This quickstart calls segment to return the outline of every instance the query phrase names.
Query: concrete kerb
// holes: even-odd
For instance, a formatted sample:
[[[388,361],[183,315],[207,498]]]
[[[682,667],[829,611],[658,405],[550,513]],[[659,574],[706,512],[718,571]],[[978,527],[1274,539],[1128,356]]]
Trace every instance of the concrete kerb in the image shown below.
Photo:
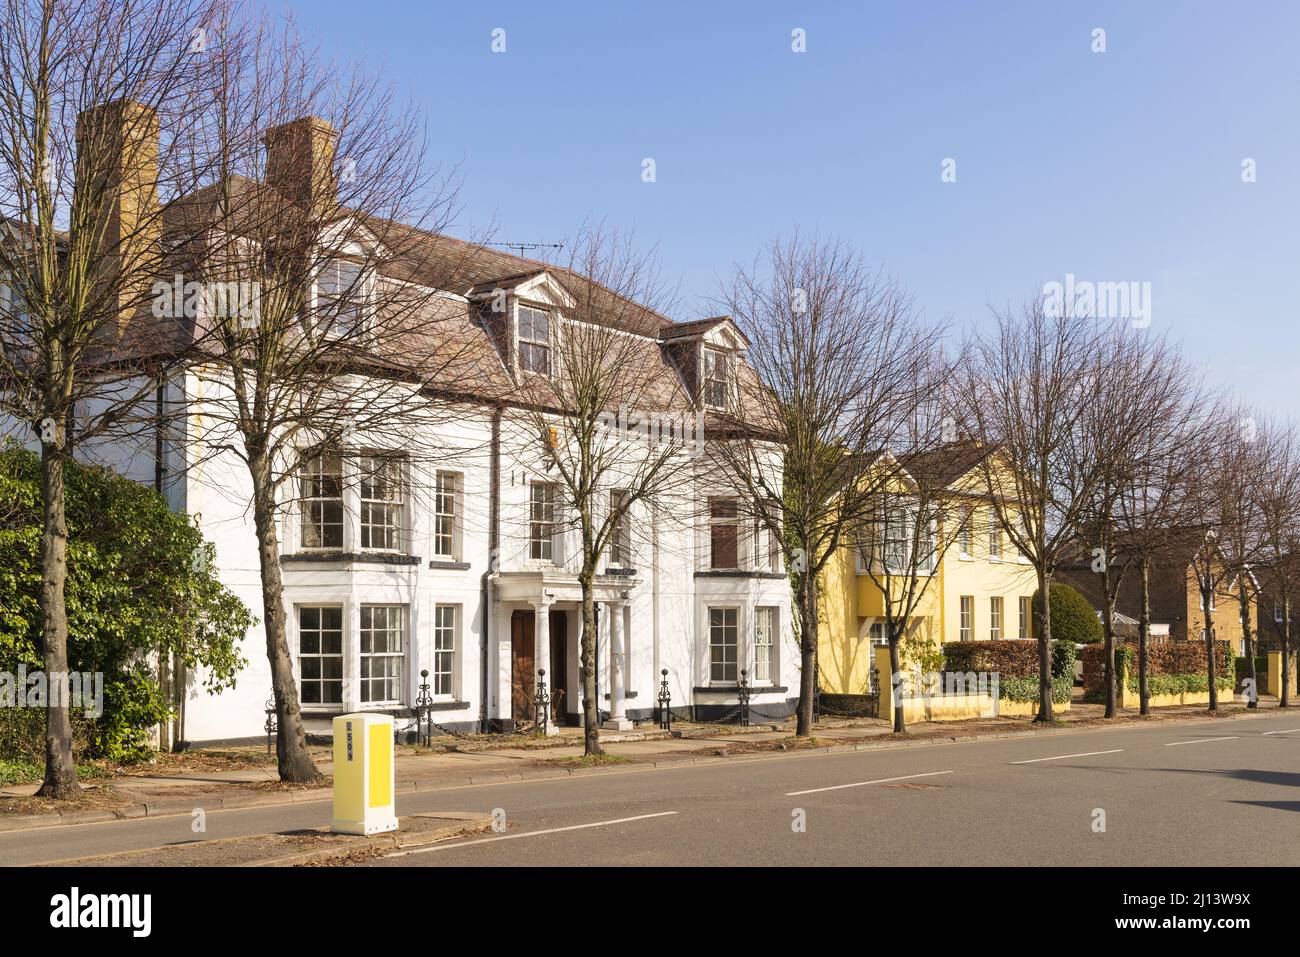
[[[440,778],[435,781],[407,780],[398,784],[397,793],[415,793],[580,776],[626,773],[678,767],[744,763],[813,754],[844,753],[1018,738],[1033,735],[1082,734],[1153,727],[1151,722],[1128,721],[1118,724],[1040,728],[960,735],[937,734],[925,737],[895,739],[887,735],[845,744],[829,744],[783,751],[743,752],[725,756],[684,755],[606,767],[516,769]],[[331,788],[313,788],[289,792],[253,793],[245,792],[217,797],[157,800],[128,805],[110,810],[92,810],[8,817],[0,816],[0,833],[70,825],[101,823],[115,820],[190,814],[197,805],[209,810],[236,809],[295,803],[314,803],[332,800]],[[1178,725],[1277,716],[1277,708],[1249,711],[1243,710],[1213,716],[1200,714],[1162,719],[1159,725]]]
[[[492,816],[479,812],[440,811],[402,817],[402,830],[367,837],[333,834],[323,828],[317,829],[321,838],[332,842],[329,846],[288,852],[272,843],[289,835],[281,833],[251,835],[101,854],[42,863],[40,867],[106,864],[117,866],[185,865],[185,855],[235,852],[234,856],[248,859],[207,861],[206,866],[259,867],[291,867],[348,859],[360,854],[374,856],[385,852],[417,848],[488,830],[492,824]],[[412,823],[430,819],[453,822],[425,830],[412,827]]]

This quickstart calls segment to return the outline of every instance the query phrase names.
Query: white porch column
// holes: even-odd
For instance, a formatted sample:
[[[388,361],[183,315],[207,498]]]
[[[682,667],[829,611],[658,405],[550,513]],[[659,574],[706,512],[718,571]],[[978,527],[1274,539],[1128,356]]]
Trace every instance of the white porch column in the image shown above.
[[[550,613],[551,601],[545,599],[532,602],[535,613],[535,642],[534,655],[535,681],[545,680],[548,693],[553,701],[554,676],[551,671]],[[552,710],[547,725],[547,735],[559,734]],[[535,689],[539,686],[535,683]]]
[[[608,603],[610,612],[609,619],[609,676],[610,716],[602,727],[609,730],[630,730],[633,726],[631,721],[626,717],[625,704],[625,673],[626,651],[624,642],[623,609],[626,603],[623,599]]]

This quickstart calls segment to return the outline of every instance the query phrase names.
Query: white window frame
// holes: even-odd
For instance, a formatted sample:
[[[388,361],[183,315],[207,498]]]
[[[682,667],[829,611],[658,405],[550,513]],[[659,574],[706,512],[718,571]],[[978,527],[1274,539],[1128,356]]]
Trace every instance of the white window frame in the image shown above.
[[[405,551],[407,503],[405,463],[400,456],[378,453],[362,453],[357,455],[358,478],[357,483],[359,552],[399,554]],[[391,468],[394,472],[388,478],[392,485],[396,498],[366,497],[367,476],[375,473],[373,468],[367,469],[367,463],[387,469]],[[391,544],[374,545],[374,529],[382,530],[384,538],[391,538]],[[372,520],[377,511],[381,511],[385,517],[381,524]],[[368,529],[372,537],[368,545],[366,540]]]
[[[780,607],[773,605],[755,606],[752,650],[750,668],[750,684],[755,685],[771,685],[775,683],[777,637],[780,625]]]
[[[298,678],[300,699],[304,707],[322,710],[332,709],[342,711],[345,706],[347,663],[347,609],[342,603],[332,602],[300,603],[294,605],[293,626],[296,638],[295,663]],[[324,653],[324,633],[337,630],[333,628],[325,629],[323,614],[326,610],[337,612],[339,619],[338,633],[339,639],[339,649],[337,653]],[[326,683],[338,685],[339,701],[310,701],[307,692],[308,684],[319,686],[320,698],[324,699]],[[317,628],[303,629],[302,612],[314,609],[319,614]],[[303,632],[316,632],[316,651],[303,653]],[[337,678],[324,676],[324,662],[329,659],[337,659],[339,663],[339,674]],[[319,662],[318,674],[310,678],[305,677],[302,666],[305,658]]]
[[[392,603],[363,603],[359,607],[357,646],[358,660],[357,682],[359,701],[363,707],[378,708],[402,707],[407,697],[408,662],[409,650],[408,605]],[[365,652],[366,631],[375,632],[374,613],[383,610],[388,621],[382,630],[385,635],[396,634],[400,646],[397,651]],[[366,675],[367,663],[376,661],[397,662],[397,674]],[[367,698],[371,685],[377,681],[397,688],[397,697]],[[371,626],[367,628],[366,623],[367,611],[371,616]],[[396,629],[391,625],[395,619]]]
[[[534,304],[517,301],[515,311],[516,364],[519,372],[550,377],[554,372],[554,352],[556,315],[553,311]],[[531,328],[529,338],[524,335],[524,314],[526,310],[544,317],[546,323],[545,338],[536,338]],[[531,350],[543,350],[542,354],[545,364],[545,369],[531,368],[524,360],[526,346]]]
[[[1030,619],[1032,615],[1032,607],[1031,598],[1024,596],[1020,596],[1018,600],[1019,616],[1019,624],[1018,637],[1023,640],[1031,638]]]
[[[323,263],[317,268],[313,280],[314,311],[312,326],[326,338],[339,339],[363,334],[369,329],[373,281],[367,266],[345,256],[338,256]],[[355,271],[356,278],[347,284],[337,283],[334,291],[326,292],[323,286],[330,270],[338,272],[343,265]],[[346,303],[336,311],[326,305],[331,301]],[[328,308],[331,314],[325,315]]]
[[[705,344],[701,348],[700,371],[700,382],[701,404],[708,408],[722,411],[727,408],[731,390],[731,358],[727,350]],[[716,401],[718,389],[721,389],[721,402]]]
[[[1000,596],[990,596],[990,640],[1001,640],[1003,635],[1004,615],[1004,598]]]
[[[973,641],[974,595],[960,595],[959,600],[959,641]]]
[[[298,528],[300,550],[318,552],[345,551],[348,543],[347,489],[345,455],[337,450],[323,450],[314,454],[301,456],[298,464],[299,474],[299,517]],[[324,464],[330,457],[338,462],[337,480],[338,484],[338,495],[307,494],[310,489],[313,493],[319,490],[322,484],[321,476],[333,475],[324,471]],[[339,529],[339,544],[325,544],[323,531],[326,527]],[[325,507],[337,501],[339,521],[324,522]],[[317,522],[313,511],[318,504],[321,508],[322,521]],[[314,544],[309,542],[308,528],[315,530],[317,540]],[[313,467],[316,463],[322,463],[320,468]]]
[[[706,607],[708,636],[707,645],[707,661],[709,684],[713,686],[732,686],[738,684],[740,667],[740,608],[736,605],[711,605]],[[726,642],[714,644],[714,612],[722,612],[722,624],[716,627],[723,628],[723,635],[730,626],[733,639],[730,645],[733,651],[733,660],[727,663],[725,649],[729,646]],[[721,664],[722,677],[715,677],[714,664],[714,647],[722,648],[724,652]],[[733,619],[729,627],[725,621],[729,612]],[[730,679],[726,674],[728,663],[732,671]]]
[[[1001,562],[1003,559],[1003,531],[1000,524],[995,519],[990,526],[988,537],[988,556],[990,562]]]
[[[711,496],[706,500],[708,529],[707,545],[708,549],[708,567],[712,570],[737,570],[743,568],[742,543],[743,539],[739,500],[733,496]],[[714,539],[714,529],[727,527],[732,529],[734,537],[735,561],[730,564],[719,564],[715,556]],[[730,514],[719,515],[715,514],[715,505],[730,506]]]
[[[635,566],[632,544],[632,514],[629,507],[614,524],[609,540],[608,567],[621,568],[631,568]],[[610,490],[609,497],[611,515],[630,495],[626,490]]]
[[[433,698],[440,700],[455,700],[458,684],[458,670],[462,605],[438,602],[434,604],[433,627],[431,638],[430,691]],[[445,690],[441,687],[445,679]],[[449,624],[444,617],[450,617]]]
[[[559,496],[557,483],[541,481],[530,481],[529,486],[528,519],[529,561],[555,564],[556,555],[556,535],[557,525],[556,514]],[[543,489],[543,497],[539,500],[536,493]],[[540,530],[549,530],[549,534],[538,534]]]
[[[438,469],[434,477],[434,497],[432,537],[432,552],[434,557],[445,560],[458,561],[461,553],[460,515],[462,510],[462,488],[463,479],[461,473]],[[441,542],[445,537],[447,545],[444,551]]]
[[[958,557],[963,560],[971,560],[973,556],[973,534],[974,510],[968,506],[959,511],[959,525],[957,534],[958,548]]]

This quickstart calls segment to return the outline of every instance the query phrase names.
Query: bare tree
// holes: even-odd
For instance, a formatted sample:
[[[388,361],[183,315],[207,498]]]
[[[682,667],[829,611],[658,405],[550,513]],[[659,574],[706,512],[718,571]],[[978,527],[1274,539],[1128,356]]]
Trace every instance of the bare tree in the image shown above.
[[[187,352],[192,392],[179,401],[202,413],[204,454],[233,456],[246,469],[259,556],[265,636],[277,717],[278,770],[282,781],[314,781],[320,777],[307,749],[287,633],[280,537],[284,515],[297,510],[302,549],[343,552],[343,486],[357,481],[371,501],[357,548],[402,548],[401,530],[387,501],[406,498],[420,490],[420,461],[448,452],[436,442],[437,426],[457,415],[458,381],[481,379],[486,358],[469,351],[476,339],[464,306],[444,294],[467,289],[476,248],[440,235],[455,211],[455,192],[430,168],[421,120],[375,72],[341,69],[319,59],[290,21],[277,21],[255,6],[226,21],[204,51],[218,80],[203,107],[201,129],[188,145],[197,163],[215,168],[210,186],[191,194],[169,224],[176,233],[201,235],[202,245],[168,260],[174,275],[204,292],[196,310],[171,293],[170,307],[182,311],[193,336]],[[169,302],[165,281],[159,299]]]
[[[953,437],[952,423],[932,404],[928,414],[915,414],[904,427],[897,460],[887,452],[877,464],[891,480],[866,484],[877,486],[874,513],[863,529],[858,564],[881,593],[884,631],[890,654],[890,680],[895,683],[893,732],[905,733],[905,704],[901,690],[900,641],[925,626],[921,613],[934,597],[931,585],[949,547],[964,535],[974,535],[974,515],[950,486],[952,460],[980,456],[983,451]],[[923,392],[936,395],[950,374],[947,363],[938,355],[917,358]]]
[[[51,681],[67,674],[68,617],[64,599],[68,541],[64,501],[64,468],[76,449],[133,427],[174,349],[176,324],[153,321],[149,313],[150,285],[161,267],[163,222],[170,208],[206,172],[185,161],[180,147],[195,123],[194,101],[211,78],[192,52],[195,31],[215,17],[220,6],[183,0],[57,2],[53,0],[3,0],[0,11],[0,280],[6,291],[0,310],[0,398],[4,412],[30,431],[41,447],[43,508],[41,605],[44,664]],[[67,799],[78,792],[67,706],[52,704],[47,713],[45,776],[40,795]]]
[[[1275,420],[1262,424],[1259,439],[1259,470],[1253,487],[1258,511],[1259,544],[1257,566],[1265,594],[1273,598],[1281,613],[1281,621],[1274,615],[1270,617],[1282,649],[1282,687],[1279,692],[1280,706],[1290,706],[1291,650],[1292,646],[1290,621],[1300,575],[1300,449],[1294,423]],[[1251,662],[1250,707],[1257,703],[1257,677],[1254,666],[1255,650],[1248,642],[1247,653]]]
[[[1157,464],[1147,458],[1164,452],[1160,445],[1151,442],[1152,434],[1178,418],[1186,391],[1187,369],[1167,340],[1123,323],[1104,326],[1093,362],[1092,375],[1096,384],[1092,399],[1083,409],[1082,426],[1092,434],[1087,444],[1101,456],[1095,482],[1078,522],[1079,542],[1090,552],[1091,566],[1102,582],[1106,718],[1116,715],[1115,620],[1117,598],[1126,574],[1144,552],[1134,544],[1142,533],[1125,522],[1125,507]]]
[[[1039,646],[1040,696],[1036,722],[1052,721],[1050,585],[1057,566],[1072,548],[1080,521],[1093,500],[1105,469],[1106,455],[1087,419],[1099,387],[1103,333],[1094,320],[1068,313],[1049,314],[1041,299],[1028,302],[1017,316],[1008,311],[997,315],[997,328],[968,341],[959,374],[955,376],[953,414],[965,432],[999,448],[1006,468],[987,458],[980,469],[996,520],[1010,541],[1034,567],[1043,606],[1036,631]]]
[[[1128,482],[1123,485],[1114,510],[1117,539],[1123,543],[1119,553],[1136,566],[1140,579],[1140,603],[1138,637],[1138,677],[1140,714],[1149,715],[1149,645],[1151,622],[1150,578],[1154,563],[1180,562],[1180,573],[1186,575],[1186,541],[1202,534],[1197,499],[1191,493],[1189,463],[1202,444],[1205,430],[1212,422],[1213,397],[1197,386],[1197,378],[1176,353],[1168,360],[1183,365],[1182,394],[1171,411],[1161,416],[1152,416],[1141,438]]]
[[[917,360],[933,354],[942,331],[919,323],[910,300],[896,283],[869,269],[860,254],[840,242],[804,241],[798,237],[771,245],[765,258],[750,268],[737,267],[722,293],[722,303],[747,337],[755,376],[742,380],[736,402],[760,428],[736,431],[717,446],[719,467],[759,524],[780,542],[794,593],[802,665],[796,734],[810,736],[816,683],[820,608],[816,582],[831,557],[851,542],[855,531],[876,517],[881,493],[896,477],[881,454],[898,440],[926,397],[924,378],[917,374]],[[781,448],[781,470],[769,468],[774,442]]]
[[[1232,550],[1231,539],[1236,508],[1235,497],[1241,494],[1251,495],[1245,479],[1256,441],[1257,422],[1240,407],[1220,405],[1208,418],[1194,455],[1215,464],[1213,468],[1191,468],[1187,478],[1189,502],[1198,518],[1190,558],[1190,567],[1199,594],[1209,687],[1209,711],[1216,711],[1218,706],[1217,667],[1215,652],[1216,630],[1214,619],[1216,599],[1243,570]]]
[[[553,548],[552,527],[568,531],[577,544],[570,555],[533,555],[562,561],[575,574],[581,590],[580,674],[583,697],[584,754],[599,755],[596,588],[603,566],[627,566],[634,527],[671,520],[684,511],[703,450],[695,403],[665,376],[661,345],[653,335],[672,306],[672,295],[659,276],[653,255],[637,252],[633,238],[592,223],[565,245],[569,252],[563,263],[539,267],[536,274],[555,281],[552,287],[535,291],[536,305],[520,318],[517,395],[504,425],[523,467],[547,475],[546,487],[558,491],[558,500],[530,503],[530,523],[542,530],[531,536],[530,547]],[[612,681],[624,681],[625,649],[610,646]],[[611,706],[619,695],[611,687]]]

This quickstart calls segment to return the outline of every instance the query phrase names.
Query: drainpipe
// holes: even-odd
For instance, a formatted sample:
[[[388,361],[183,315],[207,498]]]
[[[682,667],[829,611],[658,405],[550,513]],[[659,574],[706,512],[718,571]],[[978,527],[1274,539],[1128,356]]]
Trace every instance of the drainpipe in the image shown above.
[[[498,403],[493,411],[490,450],[489,536],[489,563],[482,576],[483,619],[480,652],[480,702],[479,733],[486,733],[488,729],[489,651],[491,647],[494,597],[493,576],[498,559],[500,503],[500,436],[502,413],[502,406]]]

